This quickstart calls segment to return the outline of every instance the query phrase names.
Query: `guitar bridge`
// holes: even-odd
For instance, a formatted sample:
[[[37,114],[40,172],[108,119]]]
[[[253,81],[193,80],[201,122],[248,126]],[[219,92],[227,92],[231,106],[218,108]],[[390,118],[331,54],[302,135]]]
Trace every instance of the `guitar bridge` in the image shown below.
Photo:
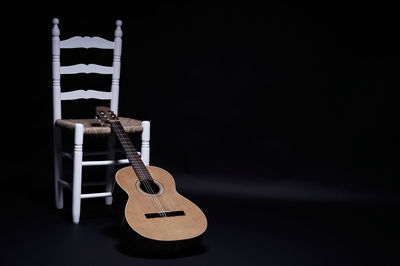
[[[145,215],[147,219],[156,218],[170,217],[179,216],[183,216],[185,215],[184,211],[168,211],[166,212],[149,213],[145,214]]]

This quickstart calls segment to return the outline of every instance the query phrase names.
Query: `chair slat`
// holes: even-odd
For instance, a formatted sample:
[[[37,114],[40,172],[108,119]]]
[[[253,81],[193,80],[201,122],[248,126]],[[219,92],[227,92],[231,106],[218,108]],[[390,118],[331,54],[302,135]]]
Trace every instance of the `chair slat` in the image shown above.
[[[105,66],[94,64],[88,64],[90,65],[82,64],[75,64],[77,65],[65,66],[61,66],[60,69],[60,73],[63,74],[71,74],[84,73],[89,74],[87,73],[107,74],[113,74],[113,67]]]
[[[100,37],[89,37],[87,36],[83,37],[79,36],[75,36],[75,37],[60,41],[60,48],[88,48],[109,49],[114,49],[114,42],[105,39]]]
[[[94,90],[74,90],[76,91],[62,92],[61,95],[61,100],[68,100],[83,99],[87,99],[92,98],[104,100],[110,100],[112,96],[111,92],[107,92]]]

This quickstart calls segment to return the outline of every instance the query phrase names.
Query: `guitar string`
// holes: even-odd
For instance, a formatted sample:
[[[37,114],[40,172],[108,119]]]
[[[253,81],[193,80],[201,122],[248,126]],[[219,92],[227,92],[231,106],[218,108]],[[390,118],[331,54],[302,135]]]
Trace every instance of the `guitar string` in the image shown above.
[[[131,162],[132,166],[136,166],[135,170],[138,171],[138,178],[139,180],[151,194],[149,194],[149,196],[152,201],[152,202],[155,207],[159,212],[161,216],[165,218],[166,216],[164,207],[161,205],[163,205],[158,199],[147,179],[148,174],[145,173],[141,168],[140,164],[134,163],[136,158],[132,158],[133,153],[129,149],[125,149],[127,154],[126,154],[128,158]],[[114,124],[118,127],[113,126],[113,128],[116,132],[119,137],[120,141],[128,147],[132,149],[133,148],[134,149],[133,145],[130,145],[130,139],[129,141],[127,140],[125,135],[121,130],[119,124]],[[147,176],[144,178],[139,178],[140,175],[145,176]]]
[[[132,158],[132,154],[135,157],[135,150],[134,147],[129,139],[127,139],[126,133],[121,124],[119,123],[115,123],[113,128],[114,128],[121,142],[130,148],[125,147],[128,159],[130,159],[132,166],[136,166],[135,170],[138,171],[138,177],[141,182],[151,194],[149,194],[149,196],[155,208],[159,210],[161,216],[166,217],[165,210],[162,203],[159,201],[149,183],[147,179],[140,180],[139,176],[141,174],[145,176],[150,175],[145,173],[141,166],[137,164],[137,161],[142,159],[138,158]],[[133,154],[131,150],[134,150]]]
[[[158,209],[162,216],[166,216],[163,208],[158,200],[155,196],[155,193],[146,179],[140,178],[140,175],[146,175],[139,165],[137,163],[136,164],[134,159],[132,159],[132,155],[130,150],[126,149],[127,156],[130,160],[132,165],[137,172],[138,177],[140,181],[151,194],[149,194],[150,200],[152,200],[152,202],[156,209]],[[120,140],[121,142],[129,147],[130,146],[124,135],[120,130],[118,127],[117,131],[119,134]]]
[[[113,127],[117,134],[122,144],[126,146],[125,147],[123,146],[125,148],[125,152],[135,171],[138,171],[137,175],[139,180],[144,184],[146,188],[149,192],[151,191],[151,187],[146,183],[148,182],[143,182],[140,177],[141,173],[142,175],[143,173],[139,167],[138,168],[135,162],[132,158],[132,156],[130,153],[129,149],[127,149],[128,144],[122,133],[118,127]],[[158,205],[154,200],[152,197],[150,199],[152,200],[153,204],[156,208],[157,209],[161,210]],[[140,171],[140,175],[139,173]]]
[[[152,196],[153,194],[154,196],[154,192],[151,187],[145,179],[143,180],[141,180],[140,175],[145,175],[143,171],[141,169],[135,162],[136,161],[132,159],[132,154],[130,153],[131,151],[125,147],[126,154],[129,160],[134,168],[134,170],[138,171],[137,176],[138,174],[138,179],[143,183],[146,188],[151,194],[149,195],[155,207],[160,211],[162,211],[162,208],[160,208],[159,204],[157,204]],[[129,146],[129,144],[125,138],[124,134],[121,131],[118,126],[115,129],[116,132],[119,137],[120,141],[127,146]]]
[[[165,208],[162,203],[158,198],[158,195],[153,191],[153,187],[151,186],[149,182],[153,181],[152,178],[148,172],[147,169],[142,169],[142,165],[140,163],[138,164],[136,163],[137,168],[138,172],[145,178],[142,178],[141,183],[143,183],[146,188],[146,189],[151,193],[147,195],[152,198],[160,211],[160,215],[166,217],[165,210]],[[139,160],[141,160],[140,158],[136,158],[136,161]],[[134,158],[135,156],[135,155],[133,156]],[[129,146],[129,141],[128,144]],[[132,158],[132,155],[130,155],[131,156]],[[134,161],[135,161],[135,160],[131,160]]]

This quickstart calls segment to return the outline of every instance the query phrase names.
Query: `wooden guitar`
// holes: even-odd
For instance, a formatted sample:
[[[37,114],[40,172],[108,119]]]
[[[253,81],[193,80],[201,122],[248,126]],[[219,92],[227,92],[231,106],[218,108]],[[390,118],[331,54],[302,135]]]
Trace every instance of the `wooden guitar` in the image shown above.
[[[102,124],[109,125],[118,138],[131,165],[120,169],[116,174],[114,190],[121,189],[127,197],[124,210],[124,219],[122,225],[122,240],[132,251],[142,254],[166,254],[189,250],[199,244],[207,226],[207,220],[200,208],[177,192],[173,178],[167,171],[155,166],[145,166],[116,115],[108,107],[96,107],[96,117]]]

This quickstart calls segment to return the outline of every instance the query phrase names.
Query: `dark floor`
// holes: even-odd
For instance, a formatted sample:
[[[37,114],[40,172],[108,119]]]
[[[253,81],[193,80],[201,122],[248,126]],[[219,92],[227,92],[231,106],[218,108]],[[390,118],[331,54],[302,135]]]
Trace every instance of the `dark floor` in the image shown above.
[[[113,208],[105,206],[102,199],[88,199],[83,201],[81,222],[78,226],[71,223],[69,196],[66,192],[66,202],[64,210],[56,210],[53,205],[51,186],[40,188],[33,186],[17,190],[18,180],[5,188],[9,193],[9,201],[4,201],[7,212],[2,214],[2,253],[0,265],[165,265],[308,265],[400,265],[398,260],[399,236],[398,204],[362,202],[355,203],[343,201],[318,203],[308,200],[298,200],[267,197],[246,197],[242,195],[226,194],[222,197],[215,193],[201,193],[201,190],[188,189],[180,192],[202,208],[208,218],[209,226],[204,239],[204,250],[199,250],[199,254],[179,258],[157,259],[141,258],[130,256],[121,250],[118,239],[120,218]],[[185,189],[183,184],[180,189]]]

